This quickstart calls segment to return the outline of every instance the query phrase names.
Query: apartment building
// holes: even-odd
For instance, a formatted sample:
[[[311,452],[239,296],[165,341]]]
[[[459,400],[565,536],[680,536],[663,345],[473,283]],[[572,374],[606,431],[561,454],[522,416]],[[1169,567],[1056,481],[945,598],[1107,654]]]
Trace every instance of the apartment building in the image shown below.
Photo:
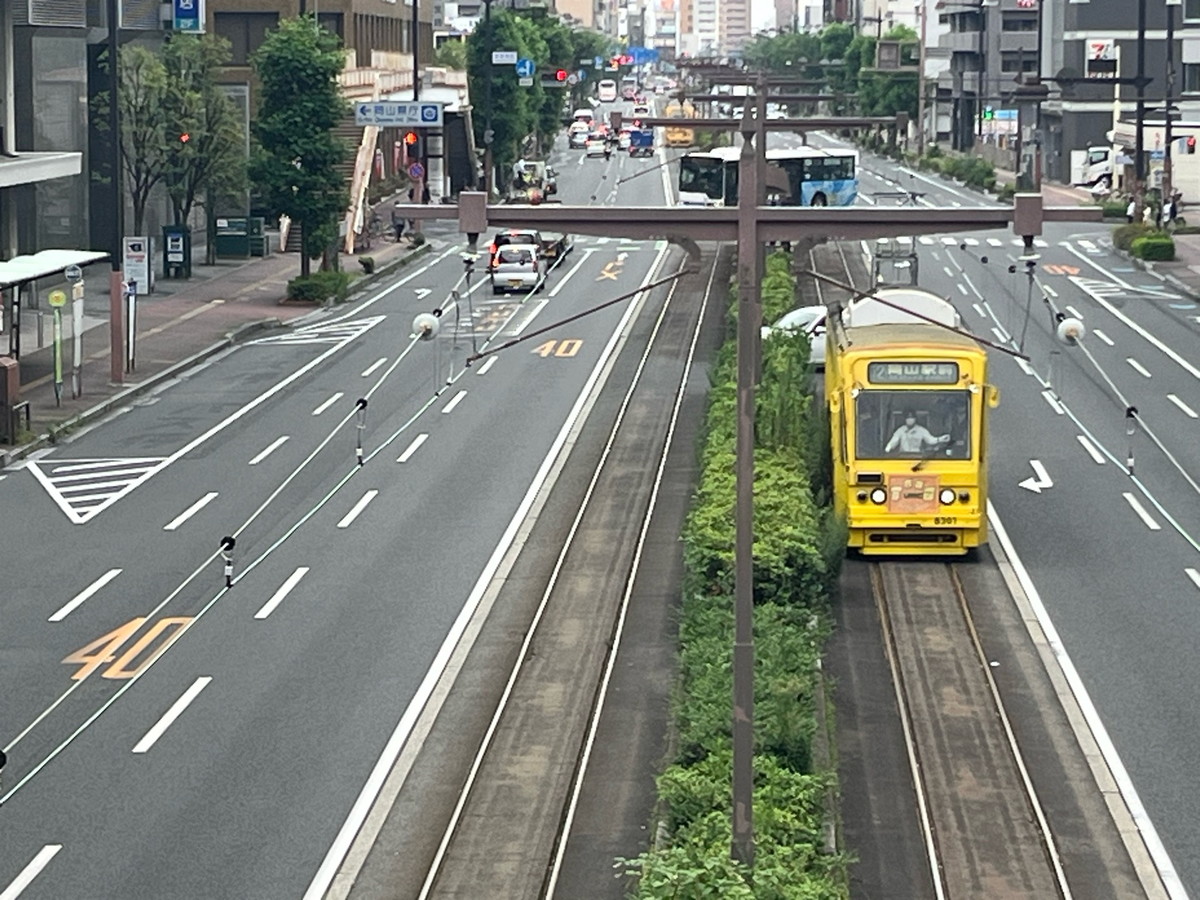
[[[719,44],[722,54],[738,56],[751,36],[751,0],[718,0],[718,18]]]

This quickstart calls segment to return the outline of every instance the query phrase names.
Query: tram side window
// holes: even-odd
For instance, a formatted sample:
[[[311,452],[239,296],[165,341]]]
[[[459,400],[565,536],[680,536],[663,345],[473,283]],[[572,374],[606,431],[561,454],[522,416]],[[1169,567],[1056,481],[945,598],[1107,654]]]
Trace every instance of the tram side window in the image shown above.
[[[955,459],[971,459],[970,410],[970,393],[962,390],[944,391],[864,391],[857,397],[855,418],[856,434],[856,454],[859,459],[910,458],[925,456]]]

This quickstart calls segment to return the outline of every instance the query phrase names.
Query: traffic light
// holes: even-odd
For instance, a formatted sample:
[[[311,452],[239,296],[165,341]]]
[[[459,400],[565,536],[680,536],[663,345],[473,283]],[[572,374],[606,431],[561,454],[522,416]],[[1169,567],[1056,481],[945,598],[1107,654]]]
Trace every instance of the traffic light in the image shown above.
[[[415,130],[405,131],[402,138],[406,157],[409,162],[414,162],[422,159],[422,144],[420,132]]]
[[[187,132],[182,132],[179,137],[179,141],[184,144],[188,143],[190,140],[190,134]]]
[[[994,108],[990,105],[985,107],[983,117],[986,120],[992,120],[994,117]]]
[[[556,71],[555,76],[556,81],[560,82],[564,82],[568,79],[568,74],[567,70],[561,68]]]
[[[1193,135],[1189,135],[1186,139],[1187,154],[1194,154],[1196,151],[1196,137]]]

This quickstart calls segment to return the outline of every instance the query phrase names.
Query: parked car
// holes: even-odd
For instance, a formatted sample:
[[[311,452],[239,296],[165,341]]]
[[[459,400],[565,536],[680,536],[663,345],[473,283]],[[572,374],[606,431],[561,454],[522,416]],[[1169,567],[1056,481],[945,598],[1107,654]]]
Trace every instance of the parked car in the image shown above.
[[[544,268],[540,258],[541,248],[535,244],[505,244],[497,250],[489,267],[493,294],[512,292],[525,292],[530,293],[544,289]]]
[[[772,325],[762,327],[761,337],[764,341],[776,334],[792,334],[801,332],[807,335],[810,341],[810,361],[815,368],[824,370],[826,358],[826,307],[822,305],[799,307],[788,312]]]

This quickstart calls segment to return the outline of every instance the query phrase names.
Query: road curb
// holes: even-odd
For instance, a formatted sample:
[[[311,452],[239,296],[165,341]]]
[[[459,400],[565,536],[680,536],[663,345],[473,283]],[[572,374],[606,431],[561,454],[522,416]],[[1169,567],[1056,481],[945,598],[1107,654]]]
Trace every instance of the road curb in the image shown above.
[[[129,387],[39,435],[29,442],[8,450],[0,451],[0,470],[7,467],[37,450],[57,444],[60,436],[83,424],[105,415],[128,401],[149,391],[178,375],[182,372],[238,343],[253,333],[280,326],[283,322],[275,316],[256,321],[246,323],[227,333],[223,339],[153,375],[135,385]]]

